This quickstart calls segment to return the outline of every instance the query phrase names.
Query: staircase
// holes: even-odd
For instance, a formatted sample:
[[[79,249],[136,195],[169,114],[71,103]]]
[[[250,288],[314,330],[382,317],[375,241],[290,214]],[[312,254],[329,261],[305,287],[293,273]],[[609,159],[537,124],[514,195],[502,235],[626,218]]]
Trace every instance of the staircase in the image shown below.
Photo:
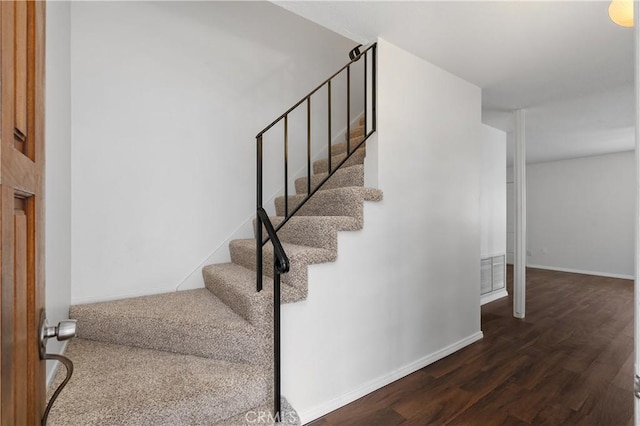
[[[264,247],[263,279],[264,290],[256,293],[256,239],[234,240],[229,245],[231,263],[210,265],[202,269],[206,288],[71,307],[70,318],[77,319],[78,335],[67,347],[66,354],[75,364],[73,377],[54,405],[49,416],[48,425],[215,425],[272,424],[273,373],[273,318],[273,247],[270,241]],[[308,297],[307,269],[310,264],[335,261],[337,254],[337,232],[362,229],[364,202],[381,200],[383,194],[377,189],[364,188],[364,168],[365,148],[364,143],[279,230],[277,234],[290,261],[290,271],[282,276],[281,303],[294,303]],[[295,181],[296,194],[286,197],[289,212],[305,199],[308,190],[307,177]],[[313,190],[327,177],[328,159],[314,161],[310,185]],[[347,141],[331,146],[333,170],[346,157]],[[283,399],[281,417],[282,424],[300,424],[296,412]],[[364,139],[364,119],[349,132],[351,148]],[[269,219],[277,227],[285,218],[285,198],[280,197],[275,200],[277,216]],[[51,389],[63,380],[65,370],[61,368]]]

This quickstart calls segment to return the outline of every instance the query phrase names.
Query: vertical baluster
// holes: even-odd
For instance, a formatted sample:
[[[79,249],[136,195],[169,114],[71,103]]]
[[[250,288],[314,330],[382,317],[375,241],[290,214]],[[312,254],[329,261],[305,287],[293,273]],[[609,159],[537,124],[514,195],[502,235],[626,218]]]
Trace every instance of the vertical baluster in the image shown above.
[[[350,115],[350,104],[351,106],[350,97],[350,65],[348,65],[347,68],[347,155],[351,154],[350,153],[350,120],[351,122]]]
[[[377,128],[377,110],[376,106],[377,102],[377,44],[374,44],[372,51],[372,131],[375,132]]]
[[[285,212],[284,217],[287,218],[288,216],[288,115],[285,115],[284,120],[284,184],[285,182],[284,189],[284,200]]]
[[[273,275],[274,277],[274,286],[273,290],[274,298],[273,302],[274,330],[274,418],[278,424],[281,420],[281,347],[281,338],[280,334],[281,330],[280,311],[280,273],[277,269],[278,262],[274,251],[274,257],[273,261],[274,265]]]
[[[331,174],[332,170],[332,161],[331,163],[332,155],[332,143],[331,114],[331,80],[328,80],[328,117],[327,121],[328,125],[328,173]]]
[[[365,51],[364,54],[364,133],[366,136],[367,132],[367,116],[368,106],[367,99],[368,101],[367,90],[367,82],[368,68],[367,59],[368,61],[367,55],[368,51]]]
[[[259,214],[257,214],[256,223],[256,280],[257,292],[262,291],[262,251],[263,247],[262,238],[262,220]],[[262,150],[263,140],[262,134],[257,137],[257,186],[256,190],[257,202],[257,211],[262,208],[263,197],[262,190]]]
[[[311,100],[310,95],[307,99],[307,194],[309,195],[311,192]]]

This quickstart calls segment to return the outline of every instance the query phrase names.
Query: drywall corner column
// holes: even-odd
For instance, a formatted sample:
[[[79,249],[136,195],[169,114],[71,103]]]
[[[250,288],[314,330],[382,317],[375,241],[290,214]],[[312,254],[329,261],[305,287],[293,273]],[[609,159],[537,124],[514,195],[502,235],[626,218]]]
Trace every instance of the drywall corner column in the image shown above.
[[[636,171],[635,194],[635,269],[634,296],[635,300],[634,309],[634,335],[635,361],[634,365],[635,381],[639,380],[640,372],[640,279],[640,261],[639,257],[640,253],[640,12],[640,1],[634,0],[634,7],[634,43],[635,99],[635,159]],[[640,399],[636,397],[634,400],[634,425],[640,426]]]
[[[515,157],[514,166],[516,201],[516,241],[515,250],[513,315],[517,318],[525,318],[526,276],[526,171],[525,138],[525,111],[521,109],[514,112],[515,128]]]

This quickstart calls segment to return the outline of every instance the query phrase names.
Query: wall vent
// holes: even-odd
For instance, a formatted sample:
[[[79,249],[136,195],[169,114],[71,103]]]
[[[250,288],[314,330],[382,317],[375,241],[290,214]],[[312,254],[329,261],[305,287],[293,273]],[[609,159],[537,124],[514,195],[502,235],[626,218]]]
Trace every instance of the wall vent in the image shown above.
[[[505,255],[500,255],[481,259],[481,294],[487,294],[504,288],[506,280],[505,273]]]

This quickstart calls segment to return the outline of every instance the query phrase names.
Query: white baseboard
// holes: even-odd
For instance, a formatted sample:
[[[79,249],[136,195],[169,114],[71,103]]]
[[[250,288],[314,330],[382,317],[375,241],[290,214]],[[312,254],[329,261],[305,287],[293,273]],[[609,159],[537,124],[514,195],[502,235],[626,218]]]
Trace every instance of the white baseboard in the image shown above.
[[[567,268],[554,267],[550,266],[538,265],[534,265],[528,264],[527,268],[539,269],[580,274],[598,276],[613,278],[626,279],[633,280],[634,276],[630,275],[591,271],[575,269]]]
[[[496,252],[492,253],[485,253],[481,254],[480,258],[483,259],[487,259],[489,258],[501,256],[505,256],[505,260],[506,258],[506,252]]]
[[[306,424],[323,416],[391,383],[404,377],[451,354],[483,338],[482,330],[471,335],[435,352],[406,365],[383,376],[377,378],[364,384],[358,388],[324,403],[314,408],[298,413],[302,424]]]
[[[508,294],[506,288],[501,290],[483,295],[481,297],[481,306],[483,305],[508,296]]]
[[[71,299],[71,306],[76,305],[92,303],[104,302],[123,299],[167,293],[174,292],[177,290],[171,287],[166,288],[159,287],[155,288],[144,289],[143,291],[126,292],[114,294],[106,296],[75,297]]]

